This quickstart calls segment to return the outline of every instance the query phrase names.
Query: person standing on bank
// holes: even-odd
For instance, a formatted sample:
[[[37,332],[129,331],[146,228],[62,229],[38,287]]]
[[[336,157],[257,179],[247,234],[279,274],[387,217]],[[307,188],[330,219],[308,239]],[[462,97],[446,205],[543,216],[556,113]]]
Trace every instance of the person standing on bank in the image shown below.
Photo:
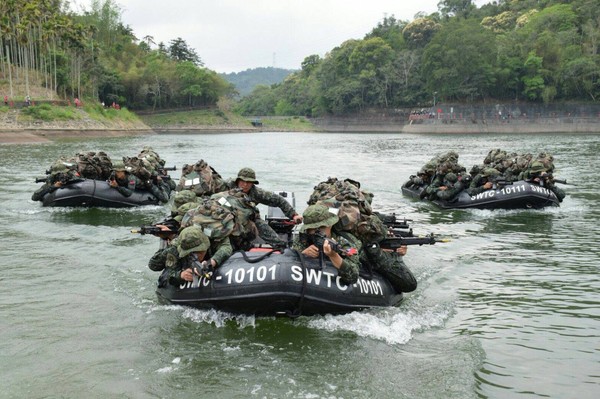
[[[285,198],[273,192],[271,192],[255,187],[260,183],[256,178],[255,170],[245,167],[240,170],[234,182],[229,183],[230,188],[240,188],[244,194],[246,194],[252,202],[278,208],[291,220],[297,224],[302,223],[303,218],[295,210]],[[276,232],[270,227],[266,221],[261,219],[257,208],[254,223],[255,221],[259,236],[266,242],[274,247],[282,248],[287,246],[286,242],[280,239]]]

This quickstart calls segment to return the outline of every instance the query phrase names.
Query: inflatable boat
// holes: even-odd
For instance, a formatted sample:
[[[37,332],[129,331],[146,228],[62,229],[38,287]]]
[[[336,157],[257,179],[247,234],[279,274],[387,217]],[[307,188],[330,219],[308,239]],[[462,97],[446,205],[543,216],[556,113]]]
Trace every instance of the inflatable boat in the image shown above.
[[[166,281],[164,273],[160,277],[156,293],[161,303],[184,305],[201,309],[215,309],[231,313],[264,316],[281,316],[296,317],[302,315],[331,314],[341,314],[366,309],[394,306],[400,303],[403,297],[395,291],[387,280],[375,273],[371,276],[360,277],[355,284],[349,285],[342,283],[337,275],[337,269],[327,262],[322,265],[319,260],[309,259],[290,249],[286,249],[284,253],[274,252],[259,252],[235,253],[208,278],[202,277],[196,281],[174,286]]]
[[[436,200],[430,201],[438,206],[445,209],[462,209],[466,208],[489,209],[537,209],[550,206],[559,206],[559,201],[556,195],[552,191],[547,188],[521,180],[497,188],[484,191],[481,193],[471,196],[464,190],[459,193],[454,199],[449,201],[441,200]],[[402,192],[405,196],[420,199],[425,186],[411,187],[402,186]]]
[[[155,196],[146,191],[136,190],[128,197],[123,196],[117,189],[111,187],[107,181],[101,180],[82,179],[73,181],[58,189],[45,195],[42,200],[44,206],[59,207],[110,207],[115,208],[132,207],[144,205],[158,205],[159,201]]]

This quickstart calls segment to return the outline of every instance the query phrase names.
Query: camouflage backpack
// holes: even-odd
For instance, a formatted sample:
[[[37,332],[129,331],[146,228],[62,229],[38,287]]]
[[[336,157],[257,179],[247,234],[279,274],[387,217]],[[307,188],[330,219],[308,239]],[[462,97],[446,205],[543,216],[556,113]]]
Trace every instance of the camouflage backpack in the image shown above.
[[[538,155],[538,156],[536,160],[537,161],[541,162],[544,166],[547,172],[552,173],[554,170],[554,164],[553,162],[554,158],[551,154],[543,152]]]
[[[216,200],[205,198],[201,203],[186,212],[181,221],[181,225],[180,229],[193,225],[201,226],[206,235],[212,239],[221,239],[227,237],[234,232],[236,225],[234,212],[222,205]]]
[[[141,159],[137,157],[123,157],[123,161],[125,165],[131,169],[130,173],[131,173],[143,181],[149,181],[152,177],[152,171],[150,166],[147,161],[145,162]]]
[[[97,180],[102,179],[102,170],[100,166],[94,160],[95,152],[88,152],[86,153],[77,153],[72,161],[77,164],[77,169],[80,175],[85,178]]]
[[[328,180],[320,183],[316,186],[308,202],[309,205],[319,203],[327,206],[331,208],[337,208],[339,220],[333,228],[339,231],[347,231],[352,233],[363,242],[368,243],[384,238],[387,230],[379,218],[373,216],[373,212],[371,206],[373,195],[360,189],[360,183],[350,179],[346,179],[342,181],[330,177]]]
[[[184,165],[182,169],[182,174],[176,188],[177,191],[186,190],[191,190],[195,192],[197,196],[207,196],[227,190],[226,182],[223,179],[214,169],[203,160],[199,160],[198,162],[192,165]]]
[[[151,164],[153,169],[159,169],[165,166],[165,161],[160,157],[158,153],[153,150],[152,147],[146,146],[142,150],[137,157],[140,159],[145,159]]]
[[[100,151],[95,154],[92,160],[95,165],[100,169],[101,174],[100,179],[105,180],[109,178],[112,171],[112,161],[110,157],[104,151]]]
[[[234,214],[235,225],[232,232],[233,236],[255,237],[258,235],[254,221],[257,213],[256,204],[249,199],[249,197],[237,188],[211,195],[210,199]]]

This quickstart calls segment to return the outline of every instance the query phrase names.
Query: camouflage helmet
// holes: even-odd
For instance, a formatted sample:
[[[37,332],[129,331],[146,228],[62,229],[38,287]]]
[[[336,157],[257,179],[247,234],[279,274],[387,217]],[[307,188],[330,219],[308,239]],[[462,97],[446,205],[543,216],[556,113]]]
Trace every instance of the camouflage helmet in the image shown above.
[[[211,245],[209,239],[203,231],[201,227],[192,225],[183,229],[178,238],[177,250],[180,258],[182,258],[193,252],[207,251]]]
[[[51,166],[50,171],[51,174],[63,173],[67,173],[70,169],[68,165],[63,162],[56,162]]]
[[[256,180],[256,175],[254,170],[250,168],[246,167],[240,170],[236,179],[236,183],[239,179],[244,181],[249,182],[256,184],[260,184],[258,180]]]
[[[452,183],[456,183],[458,180],[458,178],[456,174],[452,172],[445,174],[445,178],[448,182]]]
[[[173,219],[180,223],[181,223],[185,214],[190,210],[195,208],[199,205],[198,204],[193,202],[187,202],[178,207],[175,211],[177,214]]]
[[[424,174],[431,173],[431,174],[435,173],[437,164],[435,162],[429,161],[423,166],[421,170]]]
[[[473,165],[469,173],[473,176],[475,176],[480,173],[481,173],[483,169],[483,165],[481,165],[475,164],[477,165]]]
[[[535,161],[531,163],[530,170],[531,173],[539,173],[547,171],[547,169],[544,164],[540,161]]]
[[[116,171],[127,171],[127,167],[126,167],[124,162],[122,161],[116,160],[112,165],[113,170]]]
[[[177,192],[177,193],[174,197],[172,211],[176,212],[181,205],[192,202],[196,202],[197,198],[196,193],[190,190],[184,190]]]
[[[495,177],[499,175],[500,173],[497,169],[493,168],[485,168],[482,173],[484,177]]]
[[[311,229],[317,228],[325,226],[332,226],[339,221],[339,217],[331,212],[327,206],[320,204],[317,204],[308,206],[303,213],[303,219],[304,223],[301,229],[301,232]]]

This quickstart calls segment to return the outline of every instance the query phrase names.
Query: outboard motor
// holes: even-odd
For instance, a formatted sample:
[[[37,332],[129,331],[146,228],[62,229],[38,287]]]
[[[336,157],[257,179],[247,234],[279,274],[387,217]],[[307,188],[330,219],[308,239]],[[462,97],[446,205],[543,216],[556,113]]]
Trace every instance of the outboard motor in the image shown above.
[[[289,219],[279,208],[269,206],[265,218],[270,227],[278,234],[281,239],[291,244],[293,237],[293,230],[295,226],[294,221]],[[295,210],[295,197],[293,192],[280,191],[276,193],[278,194],[286,199]]]

